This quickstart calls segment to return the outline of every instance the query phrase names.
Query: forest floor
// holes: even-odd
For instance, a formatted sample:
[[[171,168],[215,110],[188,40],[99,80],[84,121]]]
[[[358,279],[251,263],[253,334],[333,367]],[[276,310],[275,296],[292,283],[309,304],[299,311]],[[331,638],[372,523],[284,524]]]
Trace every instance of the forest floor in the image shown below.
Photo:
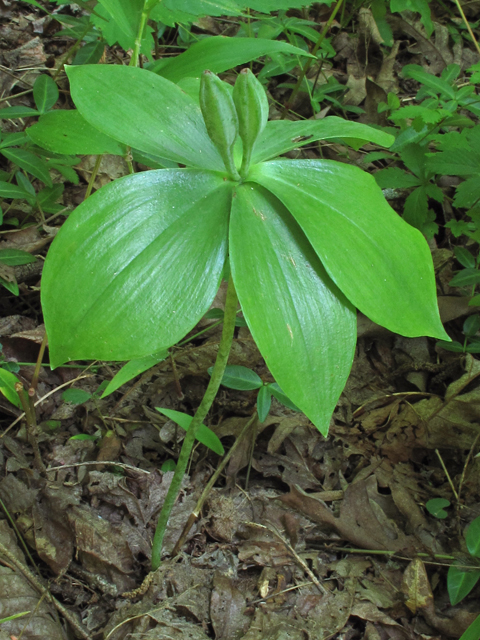
[[[219,457],[202,446],[196,448],[166,534],[164,563],[148,578],[153,530],[173,472],[159,470],[178,454],[182,434],[154,407],[165,407],[193,414],[204,393],[220,336],[217,326],[103,400],[96,393],[102,382],[111,380],[121,364],[100,363],[41,369],[37,392],[38,446],[47,473],[38,470],[21,412],[0,395],[0,619],[26,610],[29,614],[0,625],[0,640],[82,638],[119,640],[126,638],[249,640],[403,639],[459,637],[480,612],[479,585],[457,606],[451,607],[447,590],[447,569],[455,561],[477,567],[465,549],[464,528],[480,514],[480,362],[471,354],[444,352],[429,338],[408,339],[395,335],[359,316],[357,352],[350,377],[333,416],[328,438],[322,437],[305,416],[274,401],[268,419],[254,426],[238,446],[190,530],[178,555],[170,555],[209,478],[219,464]],[[426,39],[420,22],[392,16],[396,44],[387,58],[380,46],[368,9],[345,30],[335,19],[329,35],[337,55],[329,60],[336,79],[350,87],[344,102],[364,108],[364,121],[381,124],[370,82],[381,74],[381,86],[402,98],[414,96],[416,89],[399,75],[403,64],[426,64],[434,75],[454,60],[465,70],[479,59],[466,44],[452,46],[439,12],[432,37]],[[56,35],[61,25],[29,4],[0,1],[0,99],[29,90],[38,73],[52,73],[73,41]],[[19,374],[28,389],[44,334],[40,295],[41,261],[15,269],[20,295],[0,290],[0,340],[5,361],[22,363]],[[449,283],[456,268],[453,240],[444,230],[430,242],[437,276],[440,313],[452,338],[461,334],[462,321],[473,310]],[[222,388],[207,420],[228,451],[255,409],[256,393]],[[44,257],[63,217],[0,231],[0,243]],[[230,363],[252,368],[266,383],[273,380],[246,327],[237,328]],[[86,156],[75,168],[81,180],[76,185],[55,174],[55,181],[65,183],[62,205],[71,209],[83,201],[95,158]],[[122,157],[105,155],[94,185],[96,189],[128,171]],[[337,144],[323,147],[323,156],[358,164],[362,154]],[[221,19],[204,19],[192,28],[199,33],[222,34]],[[289,75],[271,79],[269,90],[281,102],[287,92],[277,86],[299,72],[297,67]],[[445,498],[446,510],[433,516],[424,505],[434,498]],[[328,19],[328,8],[311,12],[312,26],[319,29]],[[294,111],[310,117],[308,95],[299,94]],[[69,388],[86,391],[78,405],[62,396]],[[71,108],[66,81],[60,77],[61,106]],[[318,144],[297,153],[300,157],[319,157]],[[7,103],[32,105],[30,94]],[[14,131],[19,122],[3,120],[4,131]],[[223,288],[212,306],[222,307]],[[8,211],[23,221],[25,210]],[[192,334],[214,323],[206,319]]]

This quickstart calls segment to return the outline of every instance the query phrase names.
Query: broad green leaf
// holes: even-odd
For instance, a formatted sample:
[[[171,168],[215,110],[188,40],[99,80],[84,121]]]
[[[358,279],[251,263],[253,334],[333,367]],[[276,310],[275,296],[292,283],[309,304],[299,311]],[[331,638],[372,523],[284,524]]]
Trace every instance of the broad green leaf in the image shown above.
[[[126,151],[125,146],[96,129],[85,120],[77,110],[55,110],[40,117],[38,122],[27,129],[27,134],[34,143],[43,148],[56,153],[71,155],[98,155],[102,154],[125,155]]]
[[[271,405],[271,398],[272,394],[268,386],[262,386],[258,392],[257,401],[257,408],[258,418],[260,422],[264,422],[266,419],[269,413]]]
[[[454,565],[449,567],[447,575],[447,588],[451,604],[454,606],[466,597],[470,593],[477,583],[480,578],[480,570],[472,570],[470,571],[459,568]]]
[[[227,365],[221,383],[224,386],[231,389],[240,390],[244,391],[257,389],[262,387],[263,383],[260,377],[253,371],[244,366],[232,365]],[[213,369],[214,368],[209,368],[210,375]]]
[[[450,506],[451,503],[447,500],[443,498],[435,498],[428,501],[425,505],[428,512],[435,517],[439,519],[444,519],[449,515],[445,510],[446,507]]]
[[[261,184],[277,196],[290,211],[302,228],[322,262],[329,275],[350,301],[372,320],[394,332],[410,337],[426,335],[450,341],[441,323],[438,310],[433,265],[428,245],[420,233],[403,221],[387,203],[373,177],[354,166],[327,160],[308,160],[296,161],[278,160],[253,167],[248,178]],[[279,384],[303,411],[302,406],[278,378]]]
[[[67,74],[70,80],[72,97],[81,115],[94,127],[111,137],[138,150],[191,166],[220,171],[225,170],[221,157],[208,136],[199,106],[177,86],[164,78],[143,69],[123,66],[86,65],[78,67],[67,67]]]
[[[36,258],[29,253],[21,250],[13,249],[4,249],[0,251],[0,263],[9,265],[10,266],[16,266],[23,265],[35,262]]]
[[[36,110],[29,107],[19,106],[13,106],[0,109],[0,118],[6,118],[10,119],[32,117],[30,116],[40,115],[39,111]]]
[[[469,306],[480,306],[480,294],[479,294],[475,296],[471,298],[471,299],[469,302]]]
[[[53,186],[46,163],[32,153],[24,149],[14,148],[9,148],[7,149],[2,149],[1,153],[12,162],[43,182],[48,186]]]
[[[480,557],[480,516],[471,522],[468,528],[467,533],[465,537],[468,550],[471,555],[476,557]]]
[[[234,281],[245,318],[254,338],[271,372],[289,398],[303,411],[325,436],[328,431],[331,415],[347,380],[353,358],[356,339],[356,321],[354,309],[328,276],[297,223],[277,198],[264,189],[250,182],[239,187],[233,200],[230,228],[230,263]]]
[[[218,436],[209,428],[202,424],[199,428],[196,437],[196,439],[219,455],[224,455],[224,448]],[[188,431],[193,418],[193,417],[182,412],[156,407],[157,412],[158,411],[180,426],[183,430]]]
[[[33,89],[33,95],[36,106],[40,113],[44,114],[47,111],[55,104],[59,96],[59,90],[54,80],[48,75],[42,73],[35,81]]]
[[[429,214],[428,204],[428,200],[425,187],[421,186],[410,193],[405,202],[403,218],[409,224],[423,232],[424,230],[424,225],[427,223]]]
[[[462,635],[459,640],[480,640],[480,614],[474,621],[466,630]]]
[[[230,207],[231,187],[222,176],[189,169],[167,169],[134,174],[109,184],[91,196],[70,215],[52,244],[45,263],[42,279],[42,303],[50,348],[51,363],[54,368],[68,360],[83,359],[116,360],[124,361],[141,358],[168,347],[184,337],[207,311],[218,289],[226,255],[228,212]]]
[[[309,56],[304,51],[285,42],[256,38],[233,38],[222,36],[214,36],[193,45],[185,52],[173,58],[166,65],[154,64],[150,69],[167,79],[176,82],[186,77],[199,76],[206,68],[217,74],[263,56],[281,52],[299,56]]]
[[[123,366],[120,370],[109,383],[102,395],[101,398],[105,398],[123,385],[142,373],[146,371],[165,359],[168,355],[168,351],[163,350],[155,354],[149,355],[140,359],[132,360]]]
[[[21,199],[29,197],[29,193],[22,188],[10,183],[0,181],[0,197],[4,198],[15,199]]]
[[[20,408],[21,406],[18,394],[15,389],[15,384],[19,383],[19,379],[12,373],[0,367],[0,392],[6,397],[9,402]]]
[[[327,140],[335,138],[349,138],[369,142],[373,142],[382,146],[389,147],[394,141],[394,136],[360,123],[351,122],[335,116],[330,116],[320,120],[291,121],[277,120],[268,122],[257,142],[253,152],[252,164],[268,160],[295,148],[300,147],[318,140]]]
[[[411,78],[419,82],[434,92],[439,94],[441,93],[451,99],[455,99],[455,89],[446,81],[431,74],[424,70],[421,66],[412,64],[410,65],[405,65],[402,70],[402,74],[404,77]]]

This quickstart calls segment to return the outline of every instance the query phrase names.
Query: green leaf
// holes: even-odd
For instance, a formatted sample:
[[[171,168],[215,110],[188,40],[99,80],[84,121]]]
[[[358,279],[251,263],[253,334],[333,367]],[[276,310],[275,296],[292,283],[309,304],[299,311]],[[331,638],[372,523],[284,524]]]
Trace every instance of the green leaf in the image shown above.
[[[13,106],[0,109],[0,118],[9,119],[21,118],[25,118],[33,116],[40,115],[39,111],[28,107],[20,106]]]
[[[49,75],[43,74],[36,78],[33,88],[33,95],[36,106],[40,113],[43,114],[54,106],[59,96],[59,90],[54,80]]]
[[[468,571],[459,568],[454,565],[449,567],[447,575],[447,588],[451,604],[454,606],[466,597],[470,593],[477,583],[480,578],[480,570],[474,570]]]
[[[245,318],[256,343],[273,375],[283,389],[325,436],[328,431],[331,415],[348,377],[353,358],[356,339],[356,326],[355,311],[330,279],[299,227],[287,210],[271,193],[250,182],[239,187],[234,198],[230,226],[230,261],[232,274]]]
[[[172,459],[167,459],[161,466],[161,471],[164,472],[170,472],[175,471],[176,467],[176,462]]]
[[[168,355],[168,351],[163,350],[155,354],[149,355],[140,359],[132,360],[123,366],[120,370],[109,383],[102,395],[101,398],[105,398],[123,385],[142,373],[146,371],[165,359]]]
[[[480,329],[480,316],[476,315],[473,315],[468,317],[465,321],[463,325],[463,333],[468,337],[473,337]]]
[[[329,140],[335,138],[350,138],[367,142],[373,142],[382,146],[389,147],[394,141],[394,137],[387,133],[360,123],[351,122],[335,116],[330,116],[320,120],[295,122],[283,120],[277,120],[268,122],[264,130],[257,141],[252,155],[252,164],[268,160],[295,148],[300,147],[318,140]]]
[[[0,277],[0,284],[13,294],[13,295],[18,296],[19,294],[19,290],[18,285],[16,281],[10,281],[2,277]]]
[[[69,440],[86,441],[95,441],[99,440],[100,436],[98,436],[87,434],[77,434],[69,438]],[[76,404],[80,404],[82,403],[78,403]]]
[[[119,27],[128,37],[135,38],[135,27],[138,20],[138,2],[132,2],[132,0],[99,0],[99,2],[108,12],[112,16]]]
[[[262,386],[259,391],[257,398],[257,408],[258,418],[261,423],[265,421],[269,413],[271,405],[271,398],[272,394],[268,386]]]
[[[453,279],[449,282],[449,286],[457,287],[461,287],[468,286],[480,283],[480,270],[468,268],[464,269],[455,275]]]
[[[272,191],[292,213],[316,251],[329,275],[350,301],[372,320],[394,332],[410,337],[425,335],[450,340],[441,323],[438,310],[433,265],[428,245],[420,233],[402,220],[388,204],[372,176],[353,166],[328,160],[313,160],[291,161],[279,160],[252,167],[249,177]],[[275,375],[288,395],[303,410],[302,406]],[[396,240],[388,243],[388,237]]]
[[[475,296],[471,298],[471,299],[469,302],[469,306],[480,306],[480,294],[479,294]]]
[[[226,256],[228,212],[230,207],[231,185],[222,176],[189,169],[166,169],[135,174],[109,184],[91,196],[71,214],[55,239],[46,258],[42,279],[42,304],[49,338],[51,363],[55,367],[71,359],[128,360],[141,358],[168,347],[184,337],[207,311],[218,288]]]
[[[425,505],[428,512],[435,517],[439,519],[444,519],[449,515],[445,510],[446,507],[450,506],[451,502],[443,498],[435,498],[428,501]]]
[[[72,65],[93,64],[98,63],[102,56],[105,50],[105,41],[101,40],[97,40],[88,43],[81,47],[77,52],[72,62]]]
[[[62,399],[67,402],[77,405],[83,404],[92,398],[92,394],[89,392],[82,389],[70,388],[62,393]]]
[[[21,405],[18,394],[15,389],[15,384],[19,383],[19,379],[12,373],[0,367],[0,392],[6,397],[8,401],[15,405],[16,407],[21,408]]]
[[[240,390],[244,391],[257,389],[262,387],[263,383],[260,377],[252,370],[242,366],[232,365],[227,365],[221,383],[224,386],[231,389]],[[213,367],[208,370],[211,375]]]
[[[218,436],[209,428],[202,424],[199,428],[196,437],[198,441],[206,446],[219,455],[224,455],[224,448]],[[188,431],[193,418],[192,416],[178,411],[155,407],[157,411],[164,415],[171,420],[180,426],[183,430]]]
[[[431,74],[424,70],[421,66],[412,64],[410,65],[405,65],[402,70],[402,74],[404,77],[411,78],[419,82],[435,93],[440,94],[440,93],[453,100],[455,99],[455,90],[448,82]]]
[[[272,394],[276,399],[276,400],[280,402],[285,406],[295,411],[301,411],[283,392],[279,385],[276,382],[269,385],[268,386]]]
[[[391,167],[377,171],[373,174],[378,186],[383,189],[388,188],[410,188],[422,184],[422,181],[414,175],[410,174],[399,168],[395,167]]]
[[[37,123],[27,129],[27,134],[34,143],[43,148],[56,153],[71,155],[92,155],[109,154],[122,156],[126,154],[125,146],[91,126],[80,114],[77,110],[55,110],[42,116]]]
[[[471,555],[476,557],[480,557],[480,516],[472,521],[469,526],[465,537],[468,550]]]
[[[178,87],[164,78],[143,69],[116,65],[87,65],[78,67],[66,67],[67,74],[70,80],[72,97],[82,116],[94,127],[111,137],[138,150],[191,166],[224,171],[223,161],[208,136],[199,106]]]
[[[306,52],[285,42],[256,38],[233,38],[222,36],[215,36],[203,40],[193,45],[185,52],[173,58],[166,64],[154,64],[149,69],[176,83],[184,77],[200,76],[203,71],[208,69],[217,74],[263,56],[281,52],[299,56],[310,56]]]
[[[459,640],[480,640],[480,614],[474,621],[466,630],[462,635]]]
[[[12,162],[43,182],[48,186],[53,186],[46,163],[32,153],[24,149],[12,148],[7,149],[2,149],[1,153]]]
[[[453,205],[460,208],[469,208],[474,206],[480,199],[480,170],[479,173],[476,175],[467,179],[459,185],[457,187]]]
[[[23,199],[29,197],[29,193],[22,188],[10,183],[4,182],[0,182],[0,197],[4,198],[13,199]]]
[[[4,249],[0,251],[0,263],[9,265],[10,266],[16,266],[23,265],[35,262],[36,258],[27,252],[15,249]]]
[[[429,216],[428,200],[425,188],[423,186],[416,189],[410,193],[405,202],[403,218],[409,224],[423,232],[425,224],[428,222]]]
[[[435,344],[440,347],[446,350],[454,352],[464,352],[465,350],[464,346],[460,343],[456,341],[449,342],[443,341],[439,341]]]

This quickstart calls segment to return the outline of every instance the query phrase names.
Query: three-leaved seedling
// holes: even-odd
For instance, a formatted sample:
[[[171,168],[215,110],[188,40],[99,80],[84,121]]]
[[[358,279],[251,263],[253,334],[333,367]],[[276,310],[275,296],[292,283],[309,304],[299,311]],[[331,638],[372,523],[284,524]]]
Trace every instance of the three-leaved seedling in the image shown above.
[[[173,482],[162,510],[152,552],[153,567],[159,566],[163,534],[197,433],[219,388],[232,342],[238,301],[253,337],[280,388],[326,436],[333,410],[349,374],[356,345],[356,307],[374,321],[404,336],[426,335],[448,340],[438,314],[433,266],[427,243],[419,231],[409,226],[390,208],[372,177],[354,166],[329,160],[289,160],[277,157],[294,148],[321,139],[354,139],[389,146],[394,138],[381,131],[334,117],[309,122],[269,121],[265,92],[250,70],[241,72],[233,89],[207,70],[201,80],[199,95],[190,92],[151,72],[134,67],[87,65],[67,68],[73,99],[82,118],[105,135],[169,164],[179,163],[186,166],[149,171],[121,178],[92,195],[68,218],[53,243],[46,260],[42,285],[42,301],[53,367],[77,359],[124,360],[146,357],[176,343],[190,331],[211,306],[229,259],[230,271],[222,336],[208,388],[186,434]]]

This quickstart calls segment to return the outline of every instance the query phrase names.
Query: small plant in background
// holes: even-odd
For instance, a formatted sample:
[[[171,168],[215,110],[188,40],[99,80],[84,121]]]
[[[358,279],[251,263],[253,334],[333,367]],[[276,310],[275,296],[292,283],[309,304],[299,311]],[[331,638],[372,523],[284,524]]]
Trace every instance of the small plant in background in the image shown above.
[[[268,416],[271,406],[272,396],[285,406],[295,411],[301,411],[298,407],[292,403],[284,393],[276,382],[270,383],[264,383],[260,377],[252,370],[242,366],[234,365],[227,365],[221,383],[226,388],[243,391],[259,390],[257,397],[257,408],[258,418],[260,422],[264,422]],[[213,366],[209,371],[210,375],[213,370]]]
[[[428,512],[433,516],[438,519],[443,519],[447,518],[448,514],[445,510],[451,503],[447,499],[441,498],[435,498],[428,501],[425,505]]]
[[[459,565],[472,564],[477,564],[478,568],[466,569],[462,566],[453,565],[449,568],[447,576],[447,586],[451,604],[456,605],[470,593],[480,579],[480,517],[478,517],[469,524],[465,537],[465,541],[467,549],[470,555],[466,564],[463,560],[456,563]]]

